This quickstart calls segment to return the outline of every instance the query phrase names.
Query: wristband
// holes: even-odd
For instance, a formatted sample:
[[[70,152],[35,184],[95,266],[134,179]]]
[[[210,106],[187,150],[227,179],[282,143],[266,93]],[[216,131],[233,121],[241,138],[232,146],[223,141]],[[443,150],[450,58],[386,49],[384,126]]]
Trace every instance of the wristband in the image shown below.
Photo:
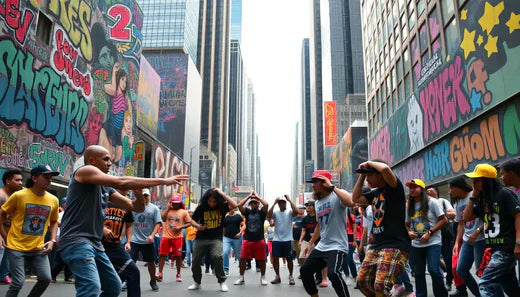
[[[434,232],[431,230],[429,230],[427,231],[430,236],[433,235]]]
[[[330,191],[334,191],[335,187],[333,184],[330,189]]]

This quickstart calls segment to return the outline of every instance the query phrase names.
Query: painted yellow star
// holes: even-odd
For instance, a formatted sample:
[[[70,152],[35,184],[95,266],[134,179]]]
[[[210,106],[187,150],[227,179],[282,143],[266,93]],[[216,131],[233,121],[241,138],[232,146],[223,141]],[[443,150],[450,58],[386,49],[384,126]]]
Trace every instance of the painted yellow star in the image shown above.
[[[520,14],[516,14],[512,12],[511,13],[510,18],[506,23],[506,24],[509,28],[509,32],[510,34],[514,31],[518,29],[520,29]]]
[[[465,58],[467,58],[470,53],[476,50],[474,41],[475,37],[476,31],[469,32],[465,27],[464,30],[464,34],[463,39],[460,45],[461,48],[463,49]]]
[[[481,46],[484,40],[483,39],[482,35],[479,35],[477,41],[478,46]]]
[[[485,46],[484,47],[488,53],[488,58],[494,53],[498,53],[497,45],[498,37],[497,37],[490,35],[488,36],[488,40]]]
[[[488,3],[490,2],[485,2],[484,12],[482,16],[479,20],[478,22],[480,25],[483,31],[487,31],[488,34],[490,34],[495,25],[499,24],[499,17],[502,12],[504,8],[504,3],[502,2],[498,3],[495,7]]]
[[[461,12],[461,16],[460,19],[463,20],[467,20],[467,15],[468,11],[467,9],[463,9]]]

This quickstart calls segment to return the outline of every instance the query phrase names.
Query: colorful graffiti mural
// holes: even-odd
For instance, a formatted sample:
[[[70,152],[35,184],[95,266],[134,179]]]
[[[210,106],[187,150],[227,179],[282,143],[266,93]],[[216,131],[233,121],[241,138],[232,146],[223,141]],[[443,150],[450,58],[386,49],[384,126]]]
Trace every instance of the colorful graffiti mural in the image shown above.
[[[144,56],[141,56],[138,93],[137,96],[137,119],[139,124],[154,135],[157,135],[158,112],[159,108],[160,86],[161,82],[160,77],[149,63]]]
[[[368,160],[368,153],[367,130],[366,124],[364,125],[355,124],[349,128],[336,147],[332,155],[332,170],[339,172],[340,187],[344,189],[351,190],[357,180],[357,175],[355,171],[360,164]]]
[[[175,133],[175,131],[184,131],[186,118],[186,98],[187,82],[188,60],[188,54],[176,53],[148,54],[147,52],[146,58],[159,75],[161,79],[161,88],[160,92],[158,133],[157,134],[158,139],[174,151],[180,154],[184,151],[184,133]]]
[[[467,3],[460,13],[460,47],[456,53],[442,61],[437,53],[424,63],[424,68],[416,73],[416,88],[414,93],[370,139],[370,157],[384,160],[392,165],[401,179],[423,178],[427,183],[441,182],[471,169],[479,162],[498,163],[512,157],[518,157],[519,125],[518,113],[519,109],[518,94],[520,90],[516,77],[520,64],[520,2],[511,0],[495,1],[474,0]]]
[[[142,12],[135,1],[84,1],[58,0],[54,1],[10,0],[0,6],[0,86],[0,167],[30,168],[37,164],[45,164],[60,172],[62,178],[68,179],[76,162],[89,144],[101,144],[111,152],[114,165],[113,171],[122,174],[134,174],[133,156],[135,148],[136,102],[141,51]],[[41,28],[50,33],[47,40]],[[43,22],[48,17],[51,22]]]
[[[163,146],[158,144],[153,146],[152,155],[152,162],[151,177],[158,178],[167,178],[175,175],[184,174],[189,174],[189,164],[185,163],[181,158],[171,151]],[[151,200],[164,207],[168,205],[168,201],[175,193],[179,193],[183,195],[183,200],[187,208],[189,208],[190,196],[188,182],[184,182],[183,185],[157,186],[153,188],[151,195]]]

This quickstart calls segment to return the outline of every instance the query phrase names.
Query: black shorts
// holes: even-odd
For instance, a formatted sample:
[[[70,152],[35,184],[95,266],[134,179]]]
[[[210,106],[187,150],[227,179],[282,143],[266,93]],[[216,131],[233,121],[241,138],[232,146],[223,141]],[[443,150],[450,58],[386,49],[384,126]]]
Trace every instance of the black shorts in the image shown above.
[[[147,262],[155,262],[155,248],[153,243],[149,244],[139,244],[131,242],[131,251],[130,253],[132,258],[136,263],[138,259],[139,261],[139,253],[141,253],[142,259],[142,261]]]
[[[273,241],[272,244],[272,256],[275,257],[281,257],[291,259],[292,255],[292,241],[285,241],[283,242],[279,241]]]

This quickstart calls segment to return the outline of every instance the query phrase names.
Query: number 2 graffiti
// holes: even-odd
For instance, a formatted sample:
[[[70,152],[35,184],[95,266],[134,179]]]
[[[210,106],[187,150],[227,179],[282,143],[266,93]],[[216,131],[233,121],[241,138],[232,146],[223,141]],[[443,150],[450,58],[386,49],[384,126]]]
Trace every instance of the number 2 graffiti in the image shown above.
[[[124,56],[133,59],[139,66],[140,60],[142,35],[136,25],[132,23],[132,13],[128,7],[117,3],[108,9],[107,14],[113,22],[113,25],[109,26],[109,34],[111,38],[120,42],[116,44],[117,50]]]

